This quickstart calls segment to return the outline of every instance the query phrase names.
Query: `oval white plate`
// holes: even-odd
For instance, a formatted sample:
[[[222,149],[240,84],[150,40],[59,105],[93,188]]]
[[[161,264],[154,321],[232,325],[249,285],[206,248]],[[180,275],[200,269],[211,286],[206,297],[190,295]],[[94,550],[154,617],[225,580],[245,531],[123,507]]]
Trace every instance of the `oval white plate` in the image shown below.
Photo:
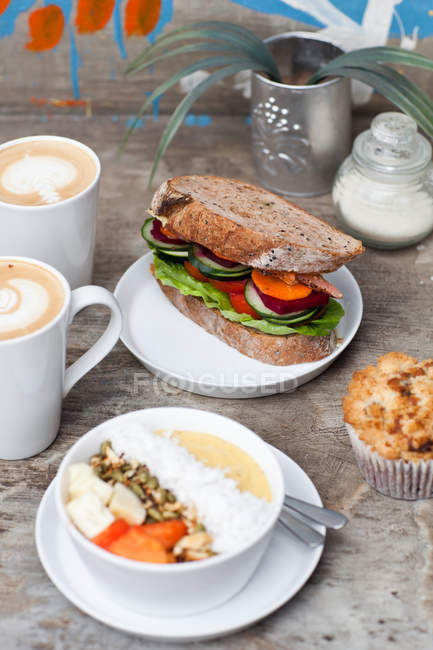
[[[149,270],[153,257],[153,253],[147,253],[130,267],[121,278],[114,293],[121,306],[124,322],[121,338],[124,344],[144,366],[157,376],[178,388],[207,396],[227,398],[251,398],[292,390],[322,373],[350,343],[359,328],[362,316],[362,296],[358,285],[352,274],[345,267],[325,276],[342,291],[344,297],[341,301],[346,313],[339,325],[337,335],[344,340],[331,355],[317,362],[280,366],[265,364],[245,356],[209,333],[179,312],[164,295]]]
[[[323,551],[323,546],[311,549],[294,540],[278,523],[264,558],[253,577],[242,591],[226,603],[212,610],[193,616],[166,619],[141,615],[115,604],[106,590],[98,585],[83,562],[58,517],[55,505],[53,480],[41,501],[36,518],[36,545],[40,560],[48,576],[60,592],[72,603],[90,616],[112,627],[130,633],[162,641],[181,642],[205,640],[231,634],[255,623],[276,610],[294,596],[305,583],[316,568]],[[316,505],[322,505],[320,497],[312,481],[294,461],[275,448],[271,447],[281,465],[287,493]],[[324,528],[317,525],[317,529],[324,534]]]

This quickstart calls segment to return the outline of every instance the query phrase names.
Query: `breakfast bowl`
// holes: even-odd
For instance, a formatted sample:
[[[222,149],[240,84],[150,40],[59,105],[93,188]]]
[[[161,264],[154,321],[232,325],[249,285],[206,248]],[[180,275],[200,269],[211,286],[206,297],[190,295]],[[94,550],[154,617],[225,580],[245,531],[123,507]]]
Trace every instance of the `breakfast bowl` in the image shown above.
[[[60,520],[79,555],[93,577],[119,604],[142,614],[166,617],[196,614],[218,606],[239,592],[252,576],[266,550],[282,508],[284,496],[284,480],[279,464],[269,447],[258,435],[236,421],[211,412],[186,408],[164,407],[131,412],[106,421],[90,431],[72,446],[60,465],[55,484],[55,501]],[[140,561],[101,548],[76,526],[71,517],[70,484],[73,468],[96,460],[102,445],[112,444],[116,454],[123,458],[125,441],[131,441],[130,450],[143,448],[150,459],[161,466],[161,487],[170,475],[170,453],[181,454],[182,462],[197,464],[205,479],[202,485],[187,463],[180,474],[179,489],[175,497],[187,506],[187,512],[196,506],[198,513],[205,503],[204,521],[216,549],[203,559],[192,556],[189,561],[181,561],[175,554],[183,539],[163,563],[156,561]],[[195,486],[197,503],[188,503],[188,485]],[[228,496],[226,511],[222,498],[235,489],[234,512]],[[212,531],[213,520],[221,523],[221,534]],[[154,467],[147,463],[155,475]],[[131,460],[125,455],[127,464]]]

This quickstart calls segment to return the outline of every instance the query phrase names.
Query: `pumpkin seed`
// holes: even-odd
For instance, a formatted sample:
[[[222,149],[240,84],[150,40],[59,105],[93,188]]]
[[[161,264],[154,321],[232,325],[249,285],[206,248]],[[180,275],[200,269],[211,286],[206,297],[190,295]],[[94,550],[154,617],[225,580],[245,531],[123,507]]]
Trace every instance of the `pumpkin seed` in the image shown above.
[[[173,519],[177,519],[178,517],[178,516],[175,512],[169,511],[164,511],[162,514],[163,519],[166,520]]]
[[[157,521],[161,521],[163,520],[163,516],[161,514],[156,508],[152,507],[148,509],[148,515]]]
[[[137,475],[137,479],[142,483],[146,484],[149,478],[149,475],[147,471],[145,470],[141,470]]]
[[[147,481],[147,486],[152,490],[156,489],[159,485],[157,478],[153,476],[151,476]]]
[[[114,469],[111,474],[111,478],[116,482],[123,482],[123,478],[124,478],[123,474],[120,469]]]
[[[107,451],[109,447],[111,450],[111,441],[107,440],[101,444],[100,452],[103,456],[107,455]]]
[[[154,491],[152,495],[157,504],[162,505],[166,502],[166,492],[164,488],[159,488]]]
[[[129,487],[141,500],[145,500],[146,496],[145,492],[144,491],[141,486],[134,482],[129,482]]]
[[[168,502],[170,503],[174,503],[176,502],[176,498],[171,492],[167,491],[167,494],[166,494]]]

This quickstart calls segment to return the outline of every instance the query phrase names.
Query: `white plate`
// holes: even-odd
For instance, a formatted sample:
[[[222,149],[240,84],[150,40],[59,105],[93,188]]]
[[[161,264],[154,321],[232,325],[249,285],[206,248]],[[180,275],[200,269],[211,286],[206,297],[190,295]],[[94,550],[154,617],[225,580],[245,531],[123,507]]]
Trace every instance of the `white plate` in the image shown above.
[[[173,642],[183,642],[205,640],[233,633],[253,624],[273,612],[295,595],[308,579],[319,562],[324,547],[310,549],[295,540],[278,524],[264,558],[253,577],[243,591],[226,603],[210,611],[196,615],[169,619],[153,617],[138,614],[114,604],[109,594],[97,584],[80,558],[65,529],[61,526],[54,504],[54,480],[41,500],[36,519],[36,544],[40,560],[51,581],[66,598],[88,615],[112,627],[130,633],[154,639]],[[287,493],[320,506],[322,502],[315,487],[307,475],[294,461],[278,450],[272,447],[283,471]],[[324,528],[318,525],[317,530],[324,533]]]
[[[342,303],[346,313],[338,327],[338,336],[344,340],[332,354],[317,362],[280,366],[265,364],[243,355],[207,332],[177,310],[164,295],[149,270],[154,255],[149,252],[131,266],[120,279],[114,293],[120,304],[124,320],[121,340],[143,365],[160,378],[181,389],[208,396],[228,398],[252,398],[292,390],[323,372],[349,344],[359,327],[362,316],[362,297],[358,284],[350,272],[344,267],[326,277],[340,289],[344,296]]]

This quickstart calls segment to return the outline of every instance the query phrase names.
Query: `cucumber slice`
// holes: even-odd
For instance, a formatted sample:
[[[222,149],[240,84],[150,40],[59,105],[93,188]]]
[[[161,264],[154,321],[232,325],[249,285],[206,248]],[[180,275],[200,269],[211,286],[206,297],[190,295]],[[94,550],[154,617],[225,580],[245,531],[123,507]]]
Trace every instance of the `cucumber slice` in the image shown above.
[[[182,265],[184,261],[187,260],[187,252],[183,251],[175,251],[161,250],[163,249],[158,250],[153,247],[151,247],[156,255],[161,258],[167,261],[172,262],[177,262]]]
[[[188,258],[188,251],[182,250],[168,250],[164,249],[164,253],[168,256],[178,258],[182,258],[180,259],[187,260]]]
[[[245,277],[250,274],[252,268],[242,264],[239,264],[231,268],[227,268],[204,256],[196,244],[191,244],[188,253],[188,261],[207,277],[217,279],[235,279]]]
[[[263,318],[271,322],[279,324],[288,324],[300,322],[309,318],[316,312],[318,308],[300,311],[281,315],[277,313],[265,306],[261,298],[257,292],[252,281],[251,280],[246,283],[244,293],[247,303]]]
[[[312,319],[319,310],[321,308],[317,307],[310,310],[300,313],[302,312],[297,312],[298,316],[297,317],[295,312],[295,317],[291,319],[287,318],[288,319],[281,319],[265,317],[265,321],[266,320],[271,323],[284,325],[297,324],[304,322],[304,321]]]
[[[152,234],[151,232],[153,225],[153,218],[148,218],[144,223],[142,227],[141,233],[143,237],[146,241],[150,247],[159,250],[164,251],[164,253],[175,255],[181,253],[180,257],[187,257],[189,244],[171,244],[157,240]]]

